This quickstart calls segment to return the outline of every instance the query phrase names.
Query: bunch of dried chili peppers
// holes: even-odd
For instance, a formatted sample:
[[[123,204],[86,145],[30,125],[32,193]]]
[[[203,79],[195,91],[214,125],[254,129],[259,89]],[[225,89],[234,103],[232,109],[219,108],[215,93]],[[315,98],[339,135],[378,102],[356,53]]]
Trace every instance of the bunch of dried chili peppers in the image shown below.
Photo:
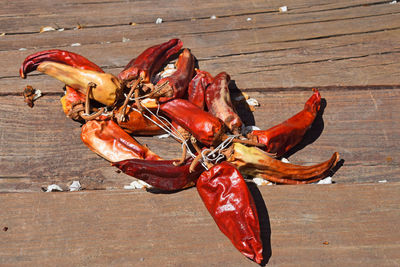
[[[304,109],[284,122],[267,130],[255,130],[244,136],[242,132],[243,124],[232,103],[228,86],[231,77],[224,71],[214,77],[204,70],[195,69],[195,58],[189,49],[182,49],[182,40],[172,39],[167,42],[148,48],[126,66],[117,76],[104,72],[99,66],[80,55],[62,50],[46,50],[27,56],[20,69],[20,76],[25,79],[27,74],[35,70],[45,73],[65,83],[66,87],[65,95],[61,99],[63,110],[68,117],[83,123],[81,139],[90,149],[107,160],[127,174],[144,181],[157,188],[164,190],[178,190],[195,185],[205,205],[220,229],[240,252],[260,264],[263,259],[258,216],[253,199],[242,175],[255,176],[280,184],[295,184],[315,182],[327,176],[328,172],[336,165],[339,157],[336,152],[328,161],[312,166],[301,166],[284,163],[277,159],[283,155],[300,142],[316,117],[321,105],[321,97],[317,89],[305,104]],[[181,160],[164,160],[144,145],[138,144],[133,135],[156,135],[167,132],[183,145]],[[179,56],[173,69],[162,69],[178,52]]]

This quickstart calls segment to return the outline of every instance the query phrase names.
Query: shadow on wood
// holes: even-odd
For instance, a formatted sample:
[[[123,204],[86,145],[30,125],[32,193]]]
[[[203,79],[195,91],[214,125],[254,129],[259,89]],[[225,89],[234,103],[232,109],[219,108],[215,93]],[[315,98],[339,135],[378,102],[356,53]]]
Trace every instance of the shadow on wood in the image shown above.
[[[259,219],[260,225],[260,235],[263,245],[263,260],[260,266],[265,266],[269,261],[272,255],[271,240],[271,230],[269,216],[268,211],[266,207],[265,202],[258,188],[254,183],[251,182],[247,184],[250,192],[253,197],[256,207]]]

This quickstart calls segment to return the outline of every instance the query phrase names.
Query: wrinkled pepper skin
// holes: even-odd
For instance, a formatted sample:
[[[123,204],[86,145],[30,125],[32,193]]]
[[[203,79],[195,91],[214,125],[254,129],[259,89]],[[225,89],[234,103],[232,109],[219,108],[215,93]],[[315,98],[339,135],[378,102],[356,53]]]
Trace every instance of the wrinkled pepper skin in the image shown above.
[[[254,147],[248,147],[238,143],[233,143],[233,152],[226,160],[235,165],[242,174],[257,177],[261,177],[272,182],[283,184],[301,184],[314,182],[322,179],[328,176],[329,172],[337,163],[339,159],[339,155],[336,151],[329,160],[312,166],[301,166],[283,162],[273,158],[261,149]]]
[[[42,62],[47,61],[62,63],[73,67],[82,69],[95,71],[103,73],[105,72],[98,66],[84,57],[78,54],[71,52],[63,50],[54,49],[52,50],[46,50],[38,52],[28,56],[24,61],[21,66],[19,71],[21,78],[26,78],[27,74],[37,69],[37,68]]]
[[[214,219],[220,229],[231,241],[236,248],[245,256],[259,263],[263,260],[262,251],[263,249],[260,237],[260,228],[258,216],[254,201],[240,172],[231,164],[227,162],[223,162],[214,166],[209,170],[202,173],[196,184],[197,189],[206,207]]]
[[[210,113],[216,117],[222,120],[232,133],[239,134],[242,126],[242,122],[240,118],[235,111],[231,100],[228,85],[230,80],[230,76],[226,72],[222,72],[217,75],[213,80],[211,84],[207,88],[205,95],[205,99],[207,107]]]
[[[196,70],[197,75],[193,78],[189,84],[188,89],[188,98],[189,102],[193,103],[201,109],[204,110],[205,106],[205,94],[207,86],[212,82],[213,78],[210,73],[206,72],[207,71]]]
[[[128,159],[136,159],[157,160],[161,159],[160,157],[151,151],[145,146],[140,145],[139,143],[123,130],[114,122],[111,120],[91,120],[82,126],[81,137],[82,141],[94,152],[100,156],[111,162],[116,162]]]
[[[189,169],[193,159],[187,159],[183,165],[175,166],[173,160],[150,160],[130,159],[114,163],[113,164],[125,173],[143,181],[159,189],[169,191],[182,189],[193,184],[204,170],[204,168],[198,163],[194,172],[190,173]]]
[[[168,58],[177,53],[181,49],[183,44],[181,40],[177,39],[172,39],[167,42],[151,47],[147,49],[143,52],[135,59],[131,60],[124,69],[118,76],[119,79],[125,83],[135,79],[141,78],[143,83],[149,83],[152,76],[158,71]]]
[[[118,122],[118,125],[128,133],[130,134],[137,135],[151,136],[160,134],[165,133],[162,129],[150,120],[143,115],[145,114],[153,120],[159,123],[159,119],[155,116],[144,110],[143,113],[137,111],[130,108],[128,108],[125,117],[127,118],[123,121]],[[121,107],[115,111],[117,115],[120,111]]]
[[[46,50],[35,53],[26,57],[20,68],[20,76],[25,79],[27,76],[27,74],[37,69],[40,64],[46,61],[61,63],[76,68],[84,70],[89,70],[104,73],[104,71],[97,65],[86,58],[78,54],[63,50],[54,49],[50,50]],[[66,86],[66,95],[62,97],[61,101],[64,113],[67,115],[70,113],[73,103],[80,102],[85,103],[85,96],[84,94],[69,86]]]
[[[304,109],[289,119],[267,130],[258,130],[252,131],[249,135],[249,137],[253,136],[257,138],[258,142],[266,145],[265,151],[271,153],[276,153],[277,158],[283,155],[301,141],[305,133],[311,126],[315,119],[320,108],[321,100],[320,93],[314,88],[314,93],[305,104]]]
[[[221,140],[222,136],[224,132],[224,125],[220,120],[209,113],[202,110],[193,104],[186,100],[182,99],[174,99],[172,100],[160,105],[160,110],[168,117],[174,122],[183,128],[191,133],[196,139],[202,143],[207,146],[212,146],[218,144]]]
[[[195,60],[193,56],[188,49],[184,49],[180,55],[176,64],[176,71],[171,75],[167,77],[161,79],[157,84],[155,88],[156,93],[152,96],[155,98],[158,98],[159,102],[165,102],[171,99],[180,98],[184,96],[187,91],[188,86],[194,74],[194,68]],[[159,86],[161,86],[159,91],[157,91]]]
[[[86,99],[85,95],[74,89],[68,86],[66,86],[66,93],[60,100],[64,112],[68,117],[70,114],[70,113],[73,104],[79,102],[83,103],[87,100]]]
[[[105,105],[110,106],[114,105],[122,94],[122,88],[120,82],[117,77],[108,73],[103,73],[95,71],[76,68],[68,65],[49,61],[45,61],[38,66],[37,70],[61,81],[67,85],[86,95],[89,83],[93,83],[96,85],[93,89],[89,97]]]

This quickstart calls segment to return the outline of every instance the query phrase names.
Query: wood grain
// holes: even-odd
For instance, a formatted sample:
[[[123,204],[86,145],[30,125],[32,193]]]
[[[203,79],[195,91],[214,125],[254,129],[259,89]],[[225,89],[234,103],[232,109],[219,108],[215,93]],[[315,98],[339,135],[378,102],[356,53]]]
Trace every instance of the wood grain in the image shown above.
[[[0,98],[0,111],[9,115],[0,119],[0,124],[3,125],[0,141],[1,172],[0,191],[38,191],[52,183],[56,183],[65,188],[74,180],[79,180],[86,189],[102,189],[121,188],[131,182],[132,178],[116,171],[110,164],[90,151],[80,140],[80,124],[67,119],[61,109],[58,96],[47,95],[38,100],[31,110],[23,101],[22,96],[9,96]],[[334,174],[334,180],[338,183],[361,182],[377,182],[381,180],[399,181],[400,154],[396,146],[400,141],[400,114],[396,112],[400,99],[400,89],[360,90],[326,90],[322,88],[321,93],[326,103],[326,107],[306,136],[303,142],[288,155],[292,163],[304,165],[315,164],[326,160],[337,150],[345,164]],[[252,91],[248,94],[260,102],[261,106],[252,114],[244,103],[238,104],[238,110],[245,111],[240,113],[247,125],[256,125],[262,129],[266,129],[283,121],[301,110],[305,102],[312,94],[311,90],[292,90],[285,92]],[[179,158],[180,145],[171,139],[146,138],[142,137],[140,141],[147,144],[155,152],[168,159]]]
[[[355,2],[351,4],[343,2],[331,7],[320,6],[313,2],[301,3],[308,6],[297,10],[296,5],[286,13],[262,13],[258,7],[254,7],[254,14],[241,4],[236,6],[244,12],[235,14],[235,9],[226,9],[224,15],[214,20],[208,18],[192,20],[188,18],[176,19],[158,25],[152,22],[132,26],[127,24],[118,24],[112,27],[101,26],[101,20],[96,16],[99,25],[78,30],[69,30],[58,32],[6,35],[0,38],[0,58],[5,64],[0,64],[0,80],[2,84],[0,93],[14,92],[28,82],[17,79],[19,65],[27,55],[40,50],[54,48],[66,49],[82,54],[111,72],[116,73],[134,57],[147,47],[174,37],[180,37],[198,58],[200,67],[216,74],[221,71],[228,71],[241,89],[252,88],[342,85],[363,85],[400,84],[399,75],[399,18],[400,6],[381,2],[370,5]],[[44,90],[52,90],[48,78],[28,79]],[[113,13],[102,5],[98,8],[104,13]],[[74,43],[80,43],[81,47],[70,47]],[[41,17],[32,19],[42,22]],[[109,9],[114,5],[106,5]],[[122,42],[128,38],[130,42]],[[22,48],[28,50],[18,51]]]
[[[222,71],[228,72],[233,80],[230,85],[234,97],[241,90],[261,102],[253,114],[242,101],[236,104],[246,124],[266,129],[286,119],[301,110],[313,87],[320,88],[325,107],[302,142],[286,156],[293,163],[307,165],[327,160],[335,150],[340,153],[342,160],[333,177],[336,185],[277,186],[259,187],[249,184],[258,207],[268,266],[399,266],[400,173],[400,114],[400,5],[378,0],[340,0],[336,1],[298,0],[207,1],[93,0],[36,1],[1,1],[0,18],[0,160],[0,266],[137,266],[256,266],[238,252],[218,229],[197,194],[194,188],[171,194],[154,194],[140,190],[120,191],[134,179],[117,171],[108,162],[92,153],[80,140],[80,124],[65,118],[59,102],[64,84],[34,71],[25,81],[19,78],[18,69],[26,56],[38,51],[56,48],[79,53],[101,66],[105,71],[116,74],[133,58],[148,47],[176,37],[181,39],[197,58],[199,67],[215,75]],[[139,137],[139,141],[166,158],[171,159],[180,156],[180,145],[168,139]],[[26,106],[21,95],[23,88],[28,83],[44,93],[32,109]],[[74,193],[41,193],[42,189],[55,182],[66,191],[73,180],[78,180],[86,191]],[[39,33],[41,26],[50,26],[64,30]],[[281,14],[277,8],[285,4],[289,11]],[[158,16],[163,19],[163,24],[154,24]]]
[[[0,265],[5,266],[25,265],[80,266],[235,266],[258,266],[239,253],[219,230],[205,208],[194,188],[173,194],[153,194],[141,191],[128,192],[108,191],[65,193],[26,193],[0,194]],[[396,266],[400,263],[398,251],[400,247],[400,236],[397,225],[400,218],[399,201],[400,183],[385,184],[341,185],[270,186],[259,189],[251,187],[258,207],[263,235],[265,255],[269,262],[268,266]]]

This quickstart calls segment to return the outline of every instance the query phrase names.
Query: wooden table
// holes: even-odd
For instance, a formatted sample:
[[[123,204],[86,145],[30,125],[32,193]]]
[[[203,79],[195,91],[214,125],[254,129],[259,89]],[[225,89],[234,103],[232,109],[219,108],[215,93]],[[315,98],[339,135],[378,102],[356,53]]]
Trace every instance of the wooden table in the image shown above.
[[[314,88],[319,88],[325,104],[323,112],[299,146],[289,154],[291,163],[306,165],[326,161],[336,150],[344,161],[333,177],[334,185],[278,186],[252,187],[262,219],[264,246],[270,266],[337,266],[400,266],[400,167],[400,4],[387,1],[319,1],[313,0],[289,1],[219,1],[214,3],[201,1],[63,1],[45,0],[38,2],[22,1],[3,1],[0,13],[0,214],[0,265],[115,266],[256,266],[237,252],[218,229],[193,188],[173,194],[153,194],[139,190],[129,191],[122,189],[134,179],[116,171],[109,163],[92,153],[80,140],[80,124],[65,117],[59,102],[63,84],[50,77],[34,72],[25,80],[19,79],[18,68],[25,57],[35,52],[52,48],[72,51],[83,55],[102,67],[105,71],[116,74],[133,58],[146,48],[175,37],[180,38],[196,57],[200,67],[215,75],[223,70],[232,76],[231,88],[242,91],[261,102],[254,113],[245,115],[245,123],[267,129],[300,111]],[[178,157],[180,146],[168,139],[138,138],[165,158]],[[32,109],[25,104],[21,92],[28,83],[44,93]],[[66,190],[73,180],[79,180],[85,192],[43,193],[42,188],[54,183]],[[56,30],[39,33],[42,26],[51,26]],[[286,5],[288,12],[279,12],[279,7]],[[162,24],[155,24],[157,18],[162,18]]]

